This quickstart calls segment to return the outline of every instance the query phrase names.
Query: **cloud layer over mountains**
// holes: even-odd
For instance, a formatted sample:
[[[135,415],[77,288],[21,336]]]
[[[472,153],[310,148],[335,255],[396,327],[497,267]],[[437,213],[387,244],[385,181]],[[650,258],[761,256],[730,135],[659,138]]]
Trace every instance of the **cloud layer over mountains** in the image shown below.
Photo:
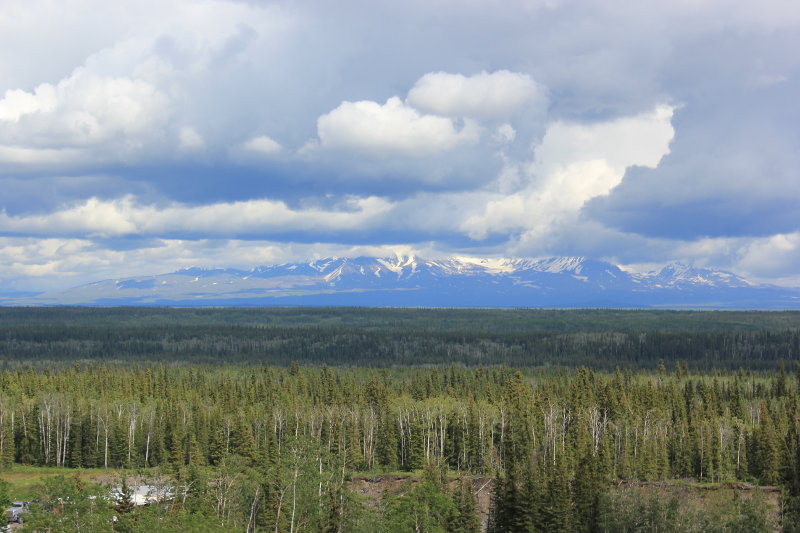
[[[56,289],[98,279],[170,271],[191,265],[249,266],[319,257],[418,253],[428,257],[463,255],[530,257],[584,255],[646,270],[675,260],[729,270],[753,280],[800,286],[800,108],[799,91],[800,7],[784,1],[633,2],[553,1],[379,3],[300,1],[146,0],[138,2],[7,0],[0,7],[0,264],[0,291]]]

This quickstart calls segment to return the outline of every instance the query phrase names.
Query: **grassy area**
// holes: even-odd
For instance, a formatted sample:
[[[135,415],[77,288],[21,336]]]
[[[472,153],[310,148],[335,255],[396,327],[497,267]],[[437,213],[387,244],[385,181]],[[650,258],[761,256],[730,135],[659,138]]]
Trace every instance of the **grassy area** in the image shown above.
[[[30,500],[34,498],[37,488],[46,478],[60,475],[69,476],[79,475],[84,480],[101,483],[106,483],[120,475],[119,471],[98,468],[94,469],[72,469],[64,467],[53,467],[14,465],[9,469],[0,472],[0,478],[10,484],[10,496],[16,500]]]
[[[648,502],[658,501],[665,509],[669,500],[676,499],[679,507],[688,516],[695,512],[699,516],[710,516],[717,517],[721,520],[736,512],[737,502],[751,502],[756,509],[763,509],[768,525],[777,531],[780,520],[780,488],[769,486],[760,486],[739,482],[705,483],[689,480],[664,480],[666,481],[642,482],[632,481],[619,483],[612,486],[611,495],[619,501]]]

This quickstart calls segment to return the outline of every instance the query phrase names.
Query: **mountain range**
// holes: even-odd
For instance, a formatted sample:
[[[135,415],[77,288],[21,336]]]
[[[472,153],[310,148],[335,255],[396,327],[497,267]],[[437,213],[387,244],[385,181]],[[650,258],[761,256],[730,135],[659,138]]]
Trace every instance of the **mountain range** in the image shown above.
[[[193,306],[368,306],[455,307],[535,307],[558,308],[590,307],[643,308],[800,309],[800,289],[753,284],[729,272],[691,267],[677,263],[649,273],[631,273],[610,263],[579,257],[559,257],[544,259],[491,259],[455,258],[428,260],[412,256],[399,256],[392,258],[329,258],[306,263],[292,263],[259,267],[248,270],[229,269],[189,268],[166,274],[100,281],[58,292],[0,297],[0,305]]]

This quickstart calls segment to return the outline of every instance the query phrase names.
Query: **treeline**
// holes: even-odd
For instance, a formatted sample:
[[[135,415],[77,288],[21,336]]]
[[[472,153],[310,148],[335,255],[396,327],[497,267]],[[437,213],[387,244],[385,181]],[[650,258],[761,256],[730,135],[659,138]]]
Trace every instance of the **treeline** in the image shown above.
[[[490,531],[589,531],[616,502],[604,496],[611,480],[660,480],[691,477],[707,483],[738,480],[786,487],[788,514],[800,490],[800,372],[779,371],[766,375],[743,372],[707,375],[689,374],[684,364],[649,372],[600,373],[587,369],[527,374],[501,367],[447,367],[385,370],[298,366],[135,366],[73,366],[37,370],[22,368],[0,372],[0,462],[72,467],[158,468],[178,478],[182,486],[195,488],[198,503],[217,499],[219,512],[213,520],[228,520],[252,530],[290,530],[290,520],[334,521],[340,529],[345,520],[358,520],[363,508],[346,489],[350,472],[418,471],[424,468],[495,477]],[[397,497],[399,510],[424,500],[450,509],[460,501],[455,493],[432,482],[418,486],[414,498]]]
[[[0,372],[0,454],[5,462],[77,467],[146,467],[172,463],[216,464],[229,453],[252,459],[268,446],[280,447],[287,436],[306,436],[344,457],[350,470],[416,470],[431,462],[465,473],[494,474],[531,457],[573,472],[588,454],[603,458],[602,471],[613,478],[646,480],[689,477],[712,481],[740,479],[772,484],[795,474],[800,418],[797,376],[781,371],[768,378],[742,372],[721,376],[686,375],[684,368],[647,374],[624,372],[599,374],[587,369],[528,377],[505,368],[444,368],[386,371],[294,366],[288,368],[258,367],[166,367],[126,368],[83,366],[41,371],[21,369]]]
[[[9,326],[113,326],[118,327],[243,325],[269,327],[334,327],[343,326],[368,329],[442,331],[521,332],[634,331],[771,331],[796,328],[800,317],[800,311],[716,311],[641,309],[480,309],[327,307],[219,308],[115,307],[0,307],[0,323]]]
[[[795,329],[800,321],[800,311],[629,310],[613,309],[473,309],[415,308],[312,307],[228,308],[104,307],[0,307],[0,324],[7,326],[99,326],[103,327],[198,326],[242,325],[268,327],[345,327],[399,331],[412,330],[423,331],[524,332],[683,331],[747,331]]]
[[[609,370],[616,368],[655,368],[660,360],[671,366],[680,361],[688,361],[693,369],[739,369],[774,370],[780,361],[800,360],[800,328],[733,331],[632,331],[622,328],[607,332],[586,331],[550,332],[533,331],[491,332],[468,330],[435,329],[437,324],[429,324],[430,330],[309,325],[300,327],[277,326],[191,325],[109,326],[19,325],[11,326],[0,323],[0,367],[8,368],[21,363],[49,363],[66,361],[185,362],[208,364],[225,364],[229,363],[287,365],[291,363],[384,367],[450,364],[454,362],[466,365],[503,365],[516,367],[581,366]]]

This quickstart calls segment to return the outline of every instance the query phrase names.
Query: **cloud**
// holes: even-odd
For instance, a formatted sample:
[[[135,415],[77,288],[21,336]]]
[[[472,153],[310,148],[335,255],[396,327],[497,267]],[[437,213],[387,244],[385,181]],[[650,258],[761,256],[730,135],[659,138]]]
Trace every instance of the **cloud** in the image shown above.
[[[497,127],[494,134],[494,138],[498,141],[503,144],[511,143],[515,140],[517,133],[515,129],[511,125],[507,123],[503,123]]]
[[[502,70],[491,73],[484,72],[471,76],[434,71],[418,78],[404,102],[398,95],[388,98],[384,104],[372,100],[344,101],[333,110],[320,116],[317,121],[317,137],[308,142],[295,153],[304,160],[336,168],[352,183],[366,178],[375,183],[385,183],[388,178],[424,186],[465,190],[492,181],[503,169],[503,160],[527,154],[531,142],[537,141],[546,108],[545,90],[526,74]]]
[[[795,286],[800,286],[800,273],[797,268],[800,263],[800,231],[786,234],[777,234],[769,237],[751,240],[745,243],[737,252],[738,257],[737,266],[749,273],[758,280],[767,281]]]
[[[143,0],[136,2],[5,0],[0,23],[0,230],[16,239],[68,240],[78,237],[89,244],[74,253],[55,246],[49,259],[21,263],[72,281],[71,272],[124,270],[120,242],[151,251],[123,253],[128,260],[162,265],[227,256],[233,264],[248,244],[221,244],[228,239],[274,238],[275,258],[301,241],[334,245],[432,242],[437,249],[456,252],[531,255],[566,253],[620,258],[629,264],[654,264],[675,258],[783,281],[795,277],[791,244],[799,230],[797,178],[800,56],[784,52],[800,47],[800,10],[780,0],[755,3],[716,0],[648,5],[628,0],[610,6],[589,0],[562,3],[545,1],[380,3],[296,1]],[[140,241],[151,239],[179,243],[148,249]],[[91,268],[69,262],[80,255]]]
[[[141,236],[161,236],[185,234],[231,237],[243,234],[266,234],[315,231],[324,234],[339,231],[357,230],[378,219],[391,208],[391,204],[378,197],[354,197],[345,199],[337,208],[292,208],[282,201],[259,200],[192,206],[174,203],[163,207],[155,205],[140,205],[131,197],[114,200],[103,200],[92,198],[80,204],[47,214],[10,216],[0,211],[0,233],[23,235],[107,237],[136,235]]]
[[[44,83],[31,92],[27,92],[22,90],[6,90],[3,100],[0,100],[0,120],[14,122],[19,122],[20,118],[25,115],[36,112],[50,112],[55,108],[57,99],[54,86]]]
[[[655,169],[631,169],[617,188],[608,197],[595,199],[587,210],[587,215],[618,229],[643,235],[688,239],[708,237],[766,236],[800,230],[797,208],[800,198],[796,169],[800,167],[800,153],[792,148],[800,144],[800,133],[788,123],[800,115],[800,105],[791,95],[800,89],[800,77],[789,82],[766,88],[729,89],[700,100],[689,102],[676,112],[674,123],[676,134],[669,153]]]
[[[670,122],[673,110],[667,106],[657,106],[652,112],[589,125],[557,121],[549,126],[541,143],[535,148],[533,161],[524,167],[525,183],[520,190],[511,194],[497,194],[487,202],[482,212],[474,214],[462,222],[461,229],[473,239],[480,240],[493,233],[525,232],[530,241],[535,235],[542,236],[554,230],[557,225],[573,221],[587,201],[607,194],[622,181],[626,169],[634,165],[654,167],[668,151],[673,132]]]
[[[654,168],[669,151],[669,144],[675,132],[671,122],[674,108],[667,105],[657,105],[654,109],[632,116],[622,117],[606,121],[585,124],[561,120],[550,124],[540,145],[535,148],[535,165],[539,174],[546,174],[559,167],[564,167],[567,162],[575,161],[604,160],[615,172],[623,172],[627,167],[635,165]]]
[[[317,122],[318,134],[322,148],[356,151],[374,155],[387,154],[400,154],[413,157],[422,157],[450,150],[462,144],[475,144],[479,138],[478,126],[472,122],[466,122],[459,129],[452,119],[430,115],[422,115],[416,110],[406,105],[398,97],[391,97],[382,105],[373,101],[343,102],[335,109],[319,118]]]
[[[179,138],[181,148],[188,150],[195,150],[205,148],[205,142],[202,136],[197,131],[190,127],[184,127],[180,129]]]
[[[263,136],[254,137],[242,145],[244,149],[254,153],[265,155],[272,155],[281,152],[283,148],[280,144],[269,137],[261,135]]]
[[[87,166],[139,159],[143,153],[163,152],[172,114],[171,97],[150,81],[135,76],[104,73],[89,62],[77,68],[69,75],[56,83],[42,83],[30,90],[16,89],[6,90],[0,102],[0,162],[22,169],[29,170],[58,166],[63,167]],[[197,142],[197,137],[189,138],[190,130],[182,129],[180,136],[181,145],[187,148],[187,142]]]
[[[120,165],[149,165],[185,160],[187,153],[204,149],[210,161],[224,160],[229,148],[254,135],[266,113],[258,98],[272,98],[276,90],[265,87],[262,74],[252,72],[250,61],[257,59],[277,66],[277,50],[293,31],[293,13],[278,6],[199,0],[170,0],[160,3],[144,0],[141,4],[110,7],[92,0],[79,0],[86,12],[76,19],[71,11],[82,6],[65,7],[61,23],[50,15],[54,7],[38,1],[19,3],[12,0],[9,8],[19,13],[14,18],[27,25],[27,32],[48,35],[52,55],[72,62],[54,65],[47,57],[38,57],[38,47],[16,29],[3,27],[4,49],[25,50],[34,66],[24,66],[8,73],[0,63],[0,163],[7,163],[2,171],[48,172],[52,167],[89,169]],[[155,7],[160,16],[151,16]],[[48,64],[49,69],[36,68]]]
[[[160,137],[159,132],[168,119],[168,98],[150,83],[125,77],[104,77],[80,69],[56,85],[41,84],[32,91],[8,90],[0,102],[0,144],[10,162],[30,161],[35,163],[37,154],[41,155],[43,162],[53,161],[55,155],[62,154],[64,162],[70,162],[70,155],[80,151],[101,147],[106,151],[122,154],[137,150],[142,143],[155,141]],[[27,158],[14,157],[13,149],[26,150]]]
[[[511,117],[527,105],[543,108],[547,105],[546,91],[527,74],[502,70],[491,73],[483,72],[470,76],[441,72],[428,73],[418,80],[408,94],[407,103],[419,110],[445,116],[458,117],[465,116],[486,119],[504,120]]]
[[[43,148],[35,148],[12,146],[5,146],[0,143],[0,160],[9,167],[26,168],[56,167],[60,168],[78,165],[86,160],[85,154],[83,150],[72,148],[53,149]]]
[[[19,90],[8,90],[0,103],[0,127],[5,139],[15,141],[27,140],[37,146],[61,148],[89,146],[107,142],[124,135],[133,136],[152,133],[153,127],[165,121],[164,113],[168,105],[166,96],[149,82],[125,77],[113,77],[98,75],[83,69],[79,69],[56,85],[42,84],[30,92]]]

